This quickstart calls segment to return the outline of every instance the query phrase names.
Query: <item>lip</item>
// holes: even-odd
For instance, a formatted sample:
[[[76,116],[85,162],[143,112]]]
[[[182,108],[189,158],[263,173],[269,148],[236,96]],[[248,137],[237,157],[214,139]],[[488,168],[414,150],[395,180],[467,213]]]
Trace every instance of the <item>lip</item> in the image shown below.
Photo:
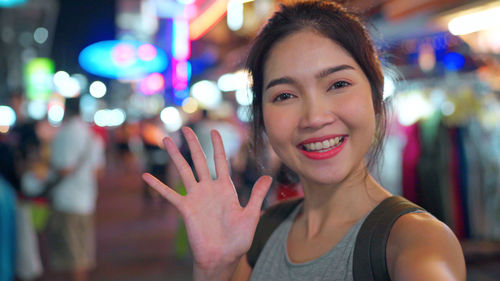
[[[316,138],[311,138],[306,140],[302,142],[297,146],[300,152],[307,157],[314,160],[321,160],[331,158],[335,156],[342,151],[342,150],[344,146],[348,140],[348,136],[346,135],[329,135],[331,136],[327,136]],[[317,142],[320,142],[329,139],[334,138],[336,137],[344,137],[344,141],[338,146],[330,150],[323,152],[313,152],[304,150],[301,146],[305,144]]]

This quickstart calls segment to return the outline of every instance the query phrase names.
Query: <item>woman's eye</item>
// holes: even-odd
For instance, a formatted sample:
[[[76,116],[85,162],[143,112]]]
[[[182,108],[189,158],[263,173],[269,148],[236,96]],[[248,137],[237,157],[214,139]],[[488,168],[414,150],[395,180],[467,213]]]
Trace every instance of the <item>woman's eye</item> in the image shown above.
[[[289,93],[280,93],[280,94],[276,96],[273,100],[273,102],[277,102],[282,101],[289,99],[293,97],[293,95]]]
[[[338,81],[332,84],[331,89],[336,89],[346,87],[352,85],[349,82],[345,81]]]

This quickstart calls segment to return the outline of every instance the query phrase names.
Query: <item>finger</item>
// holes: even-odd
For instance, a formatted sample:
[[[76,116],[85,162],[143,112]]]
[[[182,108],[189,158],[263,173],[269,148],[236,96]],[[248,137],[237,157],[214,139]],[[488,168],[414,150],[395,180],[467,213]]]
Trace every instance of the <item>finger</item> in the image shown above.
[[[272,182],[272,178],[269,176],[261,176],[256,182],[253,187],[247,208],[252,212],[254,212],[259,213],[261,209],[264,199],[270,187]]]
[[[192,159],[195,167],[196,172],[200,181],[207,180],[211,179],[205,155],[202,149],[198,139],[194,132],[191,128],[187,127],[183,127],[182,129],[190,150]]]
[[[218,131],[212,129],[211,134],[211,138],[214,150],[214,159],[217,177],[218,178],[225,177],[223,176],[229,175],[229,171],[228,164],[221,135]]]
[[[171,160],[173,161],[174,165],[178,172],[188,192],[190,191],[190,187],[197,183],[190,165],[189,165],[180,152],[173,141],[170,137],[164,137],[163,142],[165,147],[170,156]]]
[[[180,207],[180,202],[182,198],[183,197],[169,187],[164,184],[159,180],[155,177],[148,173],[144,173],[142,176],[143,180],[150,186],[158,192],[166,199],[178,208],[179,205]]]

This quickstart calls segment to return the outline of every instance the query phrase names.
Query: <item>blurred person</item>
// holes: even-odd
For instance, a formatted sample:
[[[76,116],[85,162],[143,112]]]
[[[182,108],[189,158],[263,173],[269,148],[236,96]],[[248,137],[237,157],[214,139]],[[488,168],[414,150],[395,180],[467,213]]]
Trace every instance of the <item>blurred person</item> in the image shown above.
[[[14,176],[13,164],[14,164],[13,152],[7,142],[7,135],[0,132],[0,218],[0,280],[10,281],[14,280],[16,263],[16,238],[17,234],[16,227],[16,195],[12,183],[12,179]]]
[[[168,182],[167,175],[168,155],[165,150],[162,149],[161,144],[161,139],[167,135],[159,122],[158,118],[154,118],[152,119],[144,120],[141,126],[142,155],[139,158],[143,160],[143,170],[149,171],[156,177]],[[153,202],[156,195],[151,193],[151,189],[144,182],[143,189],[143,199],[145,204],[148,205]],[[165,203],[165,200],[159,200],[161,204]]]
[[[49,264],[54,272],[76,281],[83,281],[88,279],[88,271],[96,267],[95,254],[96,248],[95,241],[94,218],[98,189],[98,177],[104,166],[104,146],[103,142],[80,117],[80,98],[68,98],[65,103],[65,111],[62,126],[51,142],[51,156],[50,163],[56,177],[60,178],[52,189],[49,194],[51,201],[52,209],[47,227],[47,231]]]
[[[211,131],[217,177],[212,179],[206,157],[194,132],[188,128],[182,129],[189,146],[195,167],[191,170],[171,139],[165,137],[164,144],[186,187],[187,195],[182,196],[148,173],[142,177],[177,208],[184,219],[193,255],[193,280],[343,280],[392,280],[396,281],[439,280],[466,280],[465,262],[459,241],[449,228],[422,208],[401,197],[392,195],[370,175],[369,169],[378,159],[384,138],[386,117],[383,96],[384,77],[375,47],[365,27],[357,16],[333,1],[300,1],[282,6],[261,30],[250,50],[247,66],[251,75],[253,98],[252,111],[255,148],[261,147],[265,136],[283,163],[297,174],[304,191],[304,198],[274,205],[261,216],[261,206],[273,180],[268,176],[262,176],[255,183],[247,206],[240,205],[231,179],[221,135],[215,130]]]
[[[219,131],[223,139],[225,146],[225,150],[228,162],[233,156],[237,154],[241,145],[241,140],[238,129],[229,119],[230,113],[224,112],[224,110],[216,110],[210,111],[206,110],[202,110],[202,118],[191,126],[198,137],[203,150],[207,158],[207,162],[211,176],[214,178],[216,177],[215,163],[213,160],[214,151],[211,142],[210,132],[213,130]]]
[[[26,100],[22,90],[18,89],[12,92],[10,103],[16,114],[16,123],[7,134],[6,141],[3,142],[4,149],[9,149],[0,153],[2,158],[0,166],[2,171],[7,173],[6,179],[10,182],[16,192],[17,197],[16,208],[16,243],[14,243],[16,249],[15,270],[16,277],[22,280],[33,280],[42,275],[43,271],[38,241],[37,230],[34,219],[38,219],[38,200],[33,199],[27,190],[23,187],[23,178],[31,174],[41,161],[42,157],[41,151],[42,143],[37,130],[40,123],[27,117],[25,113]],[[37,181],[39,184],[45,176],[41,174]],[[46,203],[42,201],[41,205],[46,209]]]

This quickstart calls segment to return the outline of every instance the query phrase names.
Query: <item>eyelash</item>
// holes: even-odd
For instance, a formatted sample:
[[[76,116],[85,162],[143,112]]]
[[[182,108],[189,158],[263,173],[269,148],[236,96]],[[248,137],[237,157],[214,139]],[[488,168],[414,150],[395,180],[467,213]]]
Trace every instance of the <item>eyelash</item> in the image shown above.
[[[337,81],[332,84],[329,89],[337,89],[346,87],[351,85],[352,84],[346,81],[342,80],[341,81]],[[276,96],[273,100],[273,102],[281,102],[288,99],[293,98],[293,95],[285,92],[286,93],[281,93]]]
[[[273,102],[280,102],[293,97],[293,95],[289,93],[281,93],[277,95],[273,100]],[[286,98],[283,97],[286,96]]]
[[[337,81],[332,84],[332,86],[328,89],[334,89],[343,88],[351,85],[352,84],[346,81],[342,80],[341,81]],[[342,85],[339,85],[340,84]]]

